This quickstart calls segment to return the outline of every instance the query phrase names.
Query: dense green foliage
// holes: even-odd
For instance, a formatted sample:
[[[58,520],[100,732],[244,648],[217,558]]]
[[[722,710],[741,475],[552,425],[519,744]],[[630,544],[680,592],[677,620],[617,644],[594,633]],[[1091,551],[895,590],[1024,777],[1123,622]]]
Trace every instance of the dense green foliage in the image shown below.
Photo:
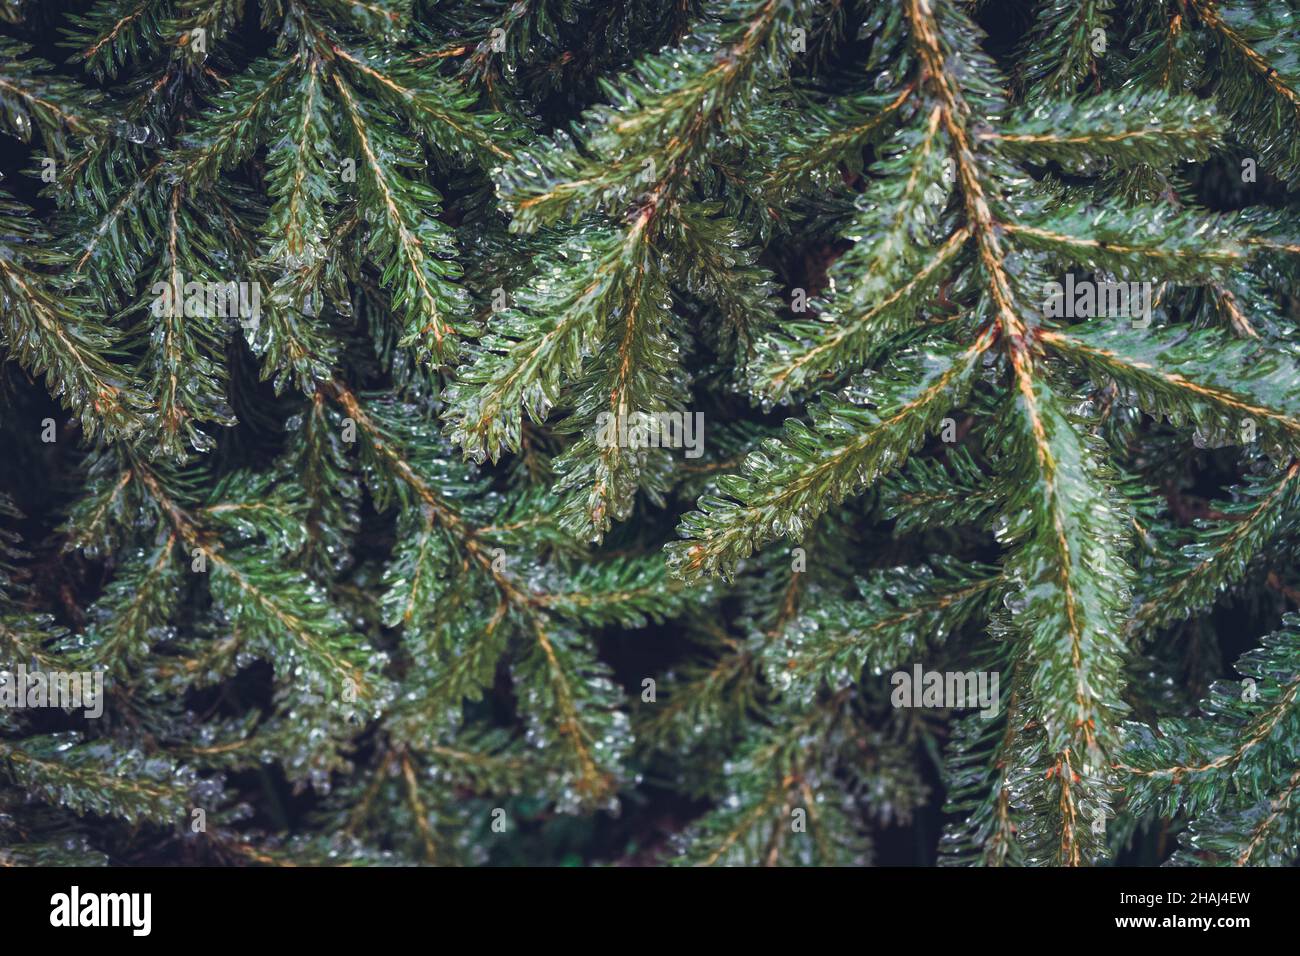
[[[451,0],[0,0],[0,130],[6,145],[0,211],[4,466],[0,534],[0,671],[104,673],[103,715],[67,708],[0,708],[0,862],[848,864],[1295,863],[1300,843],[1300,619],[1295,550],[1300,524],[1300,6],[1293,0]],[[992,708],[897,706],[891,674],[913,670],[996,674]],[[662,434],[609,430],[638,412],[679,423]]]

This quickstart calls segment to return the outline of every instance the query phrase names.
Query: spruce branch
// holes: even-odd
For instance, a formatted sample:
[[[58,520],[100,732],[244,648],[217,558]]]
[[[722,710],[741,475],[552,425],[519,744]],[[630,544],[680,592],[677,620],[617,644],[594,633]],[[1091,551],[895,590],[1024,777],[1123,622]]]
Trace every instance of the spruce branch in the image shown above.
[[[1094,321],[1062,330],[1041,330],[1040,339],[1050,350],[1081,364],[1101,382],[1116,382],[1134,404],[1150,412],[1192,424],[1212,441],[1240,442],[1245,421],[1255,422],[1269,444],[1294,455],[1300,428],[1296,415],[1296,365],[1288,353],[1254,341],[1235,339],[1219,328],[1194,331],[1173,327],[1136,330],[1117,323]]]
[[[1132,782],[1131,798],[1137,810],[1159,806],[1165,814],[1181,809],[1191,818],[1176,859],[1189,864],[1279,865],[1286,859],[1296,826],[1296,779],[1285,741],[1295,733],[1300,677],[1297,661],[1296,616],[1287,614],[1279,629],[1239,660],[1235,668],[1249,680],[1216,682],[1202,708],[1206,716],[1161,721],[1159,737],[1147,725],[1129,724],[1125,754],[1117,766]]]
[[[1124,655],[1120,621],[1128,599],[1131,574],[1124,561],[1128,523],[1087,439],[1063,410],[1060,398],[1041,376],[1032,380],[1023,374],[1013,409],[1008,409],[1010,445],[1005,463],[1009,495],[998,536],[1013,548],[1004,571],[1019,591],[1012,599],[1011,625],[1020,633],[1025,656],[1031,667],[1032,706],[1042,724],[1050,757],[1048,771],[1059,796],[1059,840],[1055,857],[1062,864],[1077,865],[1096,852],[1089,829],[1090,820],[1106,806],[1105,764],[1115,744]]]
[[[69,137],[85,137],[104,134],[103,123],[95,114],[103,98],[52,72],[53,66],[31,55],[31,47],[7,37],[0,37],[0,116],[0,129],[26,143],[31,141],[34,132],[38,132],[47,149],[59,156],[67,155],[70,149]]]
[[[113,435],[129,435],[144,428],[146,403],[127,370],[120,366],[117,353],[120,337],[90,299],[69,288],[64,280],[35,271],[40,263],[32,249],[48,242],[50,236],[32,222],[26,209],[0,193],[0,226],[3,230],[3,243],[0,247],[0,285],[4,292],[4,347],[34,376],[45,376],[50,392],[68,408],[76,410],[86,435],[93,436],[102,430]]]
[[[454,284],[461,272],[454,262],[455,250],[449,231],[436,219],[442,199],[437,192],[402,173],[402,166],[419,167],[414,144],[378,111],[368,111],[346,82],[336,74],[329,76],[339,96],[352,141],[361,158],[357,165],[365,171],[360,197],[365,217],[373,229],[366,252],[377,260],[393,295],[393,304],[405,317],[403,344],[418,344],[420,356],[439,364],[450,360],[456,355],[456,330],[450,318],[465,306],[464,290]]]
[[[1198,522],[1190,542],[1161,553],[1161,563],[1152,572],[1154,580],[1142,588],[1147,595],[1134,612],[1132,628],[1154,628],[1168,625],[1213,605],[1225,589],[1241,580],[1256,561],[1268,554],[1268,547],[1286,536],[1296,515],[1300,481],[1300,463],[1294,462],[1264,478],[1257,477],[1241,488],[1237,499],[1212,505],[1218,520]]]
[[[740,3],[718,4],[718,11],[672,51],[643,58],[618,86],[607,89],[616,104],[590,108],[577,128],[577,136],[590,160],[563,139],[521,149],[518,162],[504,168],[502,193],[513,218],[512,228],[529,231],[565,218],[572,222],[602,207],[622,208],[634,196],[661,196],[695,173],[697,161],[724,129],[732,130],[759,91],[781,79],[788,69],[789,56],[782,47],[783,31],[806,18],[811,4],[776,0],[750,0]]]
[[[889,336],[904,331],[917,306],[930,297],[944,279],[970,233],[961,227],[941,243],[932,243],[929,234],[946,199],[946,191],[935,186],[942,181],[943,151],[939,136],[942,111],[936,105],[921,127],[904,130],[882,148],[887,160],[874,170],[885,177],[859,201],[850,235],[860,240],[836,263],[832,276],[850,290],[834,298],[821,322],[804,322],[786,326],[759,347],[771,360],[754,365],[752,377],[765,396],[777,400],[821,376],[864,363]]]
[[[1147,164],[1160,166],[1206,159],[1220,144],[1224,125],[1211,104],[1190,96],[1170,96],[1137,89],[1073,99],[1047,99],[1019,109],[999,129],[980,132],[978,139],[995,145],[1011,155],[1036,163],[1054,161],[1071,170],[1090,171],[1103,164]]]
[[[890,569],[874,573],[858,581],[859,599],[851,602],[826,601],[788,624],[780,640],[768,644],[764,652],[768,679],[774,686],[808,704],[819,690],[839,691],[859,681],[865,667],[877,673],[906,664],[928,649],[926,643],[957,631],[995,593],[1002,579],[993,569],[965,566],[937,558],[930,567]]]
[[[1026,78],[1029,97],[1044,94],[1057,97],[1074,93],[1082,83],[1099,75],[1101,54],[1106,48],[1107,31],[1110,26],[1114,7],[1113,0],[1083,0],[1077,3],[1060,0],[1046,0],[1038,5],[1035,23],[1024,45],[1022,70]]]
[[[942,414],[962,401],[980,359],[993,342],[992,332],[986,332],[966,349],[941,342],[900,354],[881,375],[848,392],[847,400],[824,399],[814,411],[812,429],[793,418],[787,421],[782,440],[773,440],[746,459],[741,474],[718,479],[718,491],[727,498],[710,495],[700,499],[701,510],[686,517],[680,529],[687,541],[673,543],[668,550],[669,565],[687,581],[708,573],[727,573],[757,547],[780,535],[799,541],[813,521],[829,507],[902,462]]]
[[[1243,131],[1261,152],[1261,160],[1276,169],[1278,176],[1294,183],[1300,174],[1300,148],[1296,144],[1295,132],[1300,121],[1300,70],[1297,66],[1297,13],[1284,6],[1218,2],[1214,0],[1192,0],[1197,17],[1228,64],[1235,68],[1224,72],[1218,93],[1227,110],[1243,119]]]

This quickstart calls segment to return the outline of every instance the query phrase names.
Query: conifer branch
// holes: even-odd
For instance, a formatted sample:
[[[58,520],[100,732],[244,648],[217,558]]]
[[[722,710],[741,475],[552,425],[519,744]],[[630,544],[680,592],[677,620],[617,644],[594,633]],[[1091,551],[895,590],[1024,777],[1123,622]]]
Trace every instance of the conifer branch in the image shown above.
[[[961,402],[977,362],[994,341],[988,330],[966,350],[947,346],[901,355],[877,385],[870,381],[847,402],[825,400],[815,413],[813,430],[792,419],[786,422],[784,439],[747,458],[740,475],[728,476],[717,485],[726,498],[710,496],[700,500],[701,510],[683,520],[682,532],[690,541],[674,543],[668,550],[670,567],[685,579],[694,580],[706,573],[726,573],[758,546],[780,535],[800,540],[811,523],[831,505],[901,462],[943,412]]]
[[[1167,566],[1158,570],[1159,579],[1133,614],[1132,627],[1161,627],[1200,611],[1213,604],[1223,590],[1243,577],[1254,561],[1267,552],[1266,548],[1289,529],[1300,500],[1300,462],[1293,461],[1269,480],[1251,482],[1241,501],[1217,505],[1214,510],[1228,520],[1198,528],[1193,541],[1167,557]]]
[[[1116,507],[1090,447],[1060,408],[1058,399],[1046,381],[1020,374],[1014,415],[1011,466],[1005,539],[1019,546],[1009,559],[1007,572],[1021,590],[1013,606],[1012,621],[1023,636],[1026,655],[1033,669],[1031,680],[1035,710],[1041,720],[1052,757],[1048,773],[1058,787],[1059,841],[1055,857],[1063,865],[1081,865],[1092,851],[1086,821],[1105,807],[1106,785],[1102,778],[1105,762],[1114,745],[1124,648],[1119,638],[1121,613],[1127,601],[1130,574],[1122,559],[1127,522]]]
[[[1114,381],[1130,394],[1134,402],[1148,411],[1187,419],[1213,436],[1238,441],[1244,421],[1257,422],[1262,433],[1294,455],[1300,435],[1300,419],[1293,411],[1297,406],[1295,364],[1288,354],[1250,341],[1233,339],[1221,330],[1211,329],[1191,334],[1177,328],[1133,330],[1115,324],[1094,322],[1064,331],[1042,329],[1039,338],[1047,347],[1080,363],[1104,381]]]
[[[395,163],[386,158],[394,152],[410,154],[411,145],[375,115],[367,116],[348,85],[336,73],[329,76],[340,96],[346,118],[360,152],[371,196],[364,200],[376,222],[376,252],[383,256],[385,274],[400,272],[406,278],[394,291],[394,306],[405,310],[407,323],[403,342],[420,344],[421,354],[440,364],[455,356],[457,334],[449,319],[462,303],[462,292],[450,283],[458,273],[444,261],[452,256],[451,242],[434,216],[438,210],[427,205],[440,202],[436,193],[401,176]],[[375,139],[381,135],[386,143],[382,153]]]

